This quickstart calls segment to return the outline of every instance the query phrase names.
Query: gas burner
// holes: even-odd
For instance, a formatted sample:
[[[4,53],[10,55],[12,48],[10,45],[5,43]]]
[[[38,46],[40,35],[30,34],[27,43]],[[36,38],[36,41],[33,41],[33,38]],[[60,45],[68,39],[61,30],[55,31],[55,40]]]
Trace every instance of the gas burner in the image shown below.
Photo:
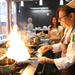
[[[28,60],[24,61],[18,62],[13,59],[9,59],[8,57],[3,58],[5,59],[0,60],[0,74],[4,75],[5,74],[10,74],[15,72],[15,73],[21,70],[22,69],[26,68],[27,66],[28,65],[34,63],[36,63],[37,59],[37,57],[29,58]]]

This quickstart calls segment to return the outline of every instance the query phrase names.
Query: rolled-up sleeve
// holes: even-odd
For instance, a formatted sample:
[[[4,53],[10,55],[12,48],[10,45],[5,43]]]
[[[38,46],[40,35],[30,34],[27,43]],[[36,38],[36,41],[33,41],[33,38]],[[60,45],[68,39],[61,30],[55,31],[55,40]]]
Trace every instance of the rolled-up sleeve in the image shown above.
[[[75,63],[75,45],[74,47],[75,43],[75,42],[71,42],[68,47],[67,50],[66,56],[65,57],[57,58],[59,59],[54,59],[55,64],[59,70],[68,68],[69,67],[73,64]]]
[[[52,46],[54,50],[58,50],[59,53],[61,51],[60,46],[61,43],[57,43],[59,44],[53,44]]]

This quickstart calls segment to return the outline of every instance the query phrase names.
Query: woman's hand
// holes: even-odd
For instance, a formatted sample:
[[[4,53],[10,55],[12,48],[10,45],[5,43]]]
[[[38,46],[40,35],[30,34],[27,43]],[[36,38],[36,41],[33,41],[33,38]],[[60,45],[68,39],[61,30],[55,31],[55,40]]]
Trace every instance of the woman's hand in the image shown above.
[[[59,53],[61,51],[57,50],[52,49],[53,53]]]
[[[46,57],[40,57],[39,59],[38,57],[38,62],[42,64],[46,63]]]
[[[43,46],[38,49],[38,52],[43,55],[43,54],[49,50],[53,49],[52,48],[52,46],[50,45],[45,45],[47,46]]]
[[[54,59],[52,59],[45,57],[40,57],[39,59],[38,57],[38,62],[42,64],[47,63],[54,63]]]

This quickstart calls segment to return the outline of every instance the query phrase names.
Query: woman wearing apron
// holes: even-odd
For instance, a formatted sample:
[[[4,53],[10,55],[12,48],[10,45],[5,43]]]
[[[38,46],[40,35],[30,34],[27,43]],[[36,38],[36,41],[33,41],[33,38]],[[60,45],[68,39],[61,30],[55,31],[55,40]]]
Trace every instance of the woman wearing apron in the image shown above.
[[[75,0],[72,1],[66,5],[62,6],[63,7],[58,8],[57,12],[58,20],[63,27],[65,27],[65,30],[64,35],[60,43],[52,45],[47,45],[42,47],[38,49],[38,53],[39,51],[42,55],[43,54],[49,50],[52,50],[54,53],[62,51],[61,52],[61,57],[60,58],[52,59],[46,57],[42,57],[38,58],[39,63],[43,63],[41,64],[46,63],[50,63],[55,64],[59,71],[60,71],[60,75],[75,75]]]

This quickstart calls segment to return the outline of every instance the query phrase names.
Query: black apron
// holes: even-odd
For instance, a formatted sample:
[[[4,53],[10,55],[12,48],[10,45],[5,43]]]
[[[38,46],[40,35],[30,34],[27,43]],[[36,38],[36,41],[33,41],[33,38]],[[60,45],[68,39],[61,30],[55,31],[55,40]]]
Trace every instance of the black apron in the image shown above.
[[[66,69],[64,69],[60,70],[60,75],[75,75],[75,64],[73,64],[73,65]]]

